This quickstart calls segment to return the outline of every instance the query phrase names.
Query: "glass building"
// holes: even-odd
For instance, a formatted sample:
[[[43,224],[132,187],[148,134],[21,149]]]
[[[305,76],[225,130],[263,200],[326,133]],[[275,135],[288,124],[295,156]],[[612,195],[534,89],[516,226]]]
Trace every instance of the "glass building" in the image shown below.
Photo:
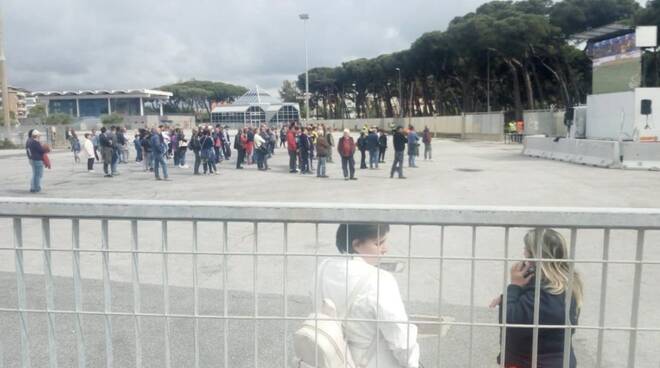
[[[257,126],[264,123],[271,125],[289,124],[291,122],[298,122],[300,118],[299,107],[297,103],[286,103],[264,91],[258,88],[248,92],[229,105],[216,106],[213,110],[211,116],[211,120],[212,124],[216,124],[227,125],[233,128],[245,126]]]
[[[47,114],[62,113],[76,117],[98,117],[112,113],[130,116],[145,116],[145,106],[150,107],[156,106],[160,111],[160,115],[163,116],[162,105],[171,97],[173,93],[163,91],[143,89],[135,90],[108,90],[66,91],[61,92],[57,91],[35,92],[30,95],[45,105]]]

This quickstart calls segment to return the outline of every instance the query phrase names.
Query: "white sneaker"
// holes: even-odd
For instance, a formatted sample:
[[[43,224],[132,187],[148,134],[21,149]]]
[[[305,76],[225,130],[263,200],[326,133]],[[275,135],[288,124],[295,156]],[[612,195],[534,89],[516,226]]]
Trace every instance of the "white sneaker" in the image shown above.
[[[94,170],[88,170],[89,173],[94,173]]]
[[[188,165],[185,165],[181,166],[181,168],[187,169],[190,167]]]

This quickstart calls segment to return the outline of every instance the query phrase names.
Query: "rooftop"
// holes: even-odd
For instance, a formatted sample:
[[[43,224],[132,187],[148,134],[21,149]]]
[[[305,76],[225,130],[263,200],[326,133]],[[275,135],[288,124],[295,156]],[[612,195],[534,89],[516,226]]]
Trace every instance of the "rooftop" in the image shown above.
[[[174,95],[170,92],[147,89],[128,89],[124,90],[90,90],[68,91],[37,91],[30,94],[33,97],[49,97],[70,96],[74,97],[83,96],[113,96],[134,95],[146,97],[155,97],[168,98]]]
[[[620,35],[624,34],[629,33],[633,31],[633,27],[629,25],[625,24],[621,22],[615,22],[610,24],[596,28],[591,29],[571,36],[572,39],[582,41],[596,41]]]

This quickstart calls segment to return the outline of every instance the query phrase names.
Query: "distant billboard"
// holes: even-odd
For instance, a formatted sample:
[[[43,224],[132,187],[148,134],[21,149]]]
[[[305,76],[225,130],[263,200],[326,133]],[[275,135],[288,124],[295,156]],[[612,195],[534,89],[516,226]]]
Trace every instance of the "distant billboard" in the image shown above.
[[[587,51],[593,62],[592,93],[598,94],[630,91],[640,86],[641,76],[641,59],[642,53],[640,49],[636,47],[635,40],[635,33],[628,34],[596,42],[590,44]]]

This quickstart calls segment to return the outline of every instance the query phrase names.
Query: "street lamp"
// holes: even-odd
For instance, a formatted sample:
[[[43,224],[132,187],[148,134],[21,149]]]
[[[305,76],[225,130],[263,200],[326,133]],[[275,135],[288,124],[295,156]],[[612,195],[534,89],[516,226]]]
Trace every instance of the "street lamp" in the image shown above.
[[[8,89],[8,78],[7,80],[5,61],[6,60],[4,52],[4,42],[3,22],[2,18],[3,18],[2,10],[0,7],[0,70],[1,78],[0,82],[2,85],[2,93],[1,93],[3,104],[2,103],[3,117],[4,121],[7,132],[6,131],[7,137],[5,138],[10,139],[11,128],[10,127],[10,115]]]
[[[402,77],[401,70],[398,66],[396,69],[397,73],[398,71],[399,87],[399,102],[400,118],[403,119],[403,111],[402,82]]]
[[[356,119],[359,119],[358,99],[357,83],[352,83],[352,86],[354,90],[355,102],[355,109]]]
[[[306,77],[305,86],[305,97],[306,117],[307,122],[309,119],[309,73],[308,75],[309,67],[308,63],[309,59],[308,55],[307,34],[307,22],[310,18],[309,14],[305,13],[299,15],[299,18],[303,21],[304,25],[304,34],[305,56],[305,79]]]

